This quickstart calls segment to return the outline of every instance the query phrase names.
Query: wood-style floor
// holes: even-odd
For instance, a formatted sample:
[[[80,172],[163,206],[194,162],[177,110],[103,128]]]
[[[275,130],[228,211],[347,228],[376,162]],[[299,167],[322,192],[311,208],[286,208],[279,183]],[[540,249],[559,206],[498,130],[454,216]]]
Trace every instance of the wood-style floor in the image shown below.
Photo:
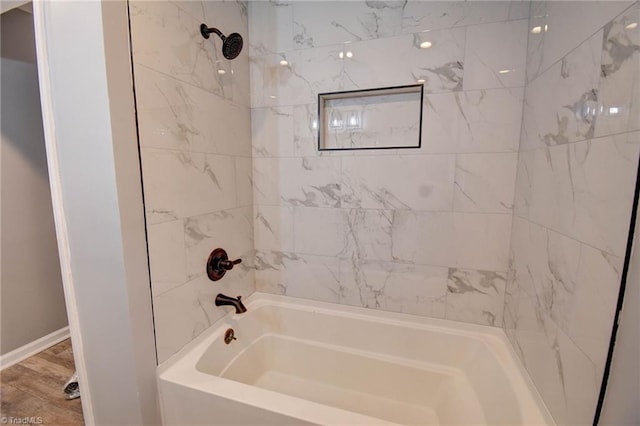
[[[80,398],[73,400],[66,400],[63,390],[64,385],[75,371],[71,343],[68,339],[19,363],[0,371],[0,421],[4,424],[12,424],[10,417],[21,420],[28,418],[34,421],[20,424],[69,425],[84,425]]]

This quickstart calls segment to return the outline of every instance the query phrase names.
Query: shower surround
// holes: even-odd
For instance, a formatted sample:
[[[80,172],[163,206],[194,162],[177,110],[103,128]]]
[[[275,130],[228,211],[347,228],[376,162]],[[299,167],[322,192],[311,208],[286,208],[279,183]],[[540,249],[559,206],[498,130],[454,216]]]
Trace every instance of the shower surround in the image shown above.
[[[130,1],[131,31],[149,252],[158,358],[161,363],[229,311],[213,305],[213,299],[218,292],[248,296],[255,288],[253,272],[250,267],[253,254],[253,237],[248,53],[246,49],[233,61],[224,60],[219,39],[205,40],[200,33],[200,25],[205,22],[229,32],[247,33],[247,8],[243,3]],[[214,285],[205,274],[205,265],[210,252],[217,247],[225,248],[232,258],[243,258],[243,263]]]
[[[344,304],[503,327],[557,423],[591,423],[598,395],[621,275],[640,141],[639,99],[640,53],[638,2],[172,2],[130,1],[131,31],[157,347],[161,363],[229,311],[212,305],[216,292],[248,297],[254,290]],[[424,84],[421,149],[317,152],[317,93],[417,84]],[[245,48],[237,59],[226,61],[220,51],[220,40],[204,40],[198,31],[201,23],[245,36]],[[243,263],[215,285],[206,278],[204,265],[210,250],[223,246],[232,258],[243,257]],[[398,141],[407,134],[398,128]]]
[[[640,10],[638,2],[533,2],[532,6],[527,61],[528,80],[526,90],[511,243],[511,265],[506,294],[504,328],[556,421],[560,424],[592,424],[603,374],[616,306],[630,221],[640,145],[640,28]]]
[[[250,3],[252,119],[255,212],[256,286],[261,291],[393,311],[503,326],[557,422],[569,424],[592,423],[603,373],[618,293],[631,210],[639,147],[640,52],[638,2],[534,2],[282,3]],[[422,81],[425,91],[421,150],[317,153],[316,93],[411,84]],[[432,47],[420,49],[428,40]]]
[[[529,4],[525,2],[253,2],[249,4],[254,195],[255,210],[256,286],[260,291],[399,312],[500,326],[502,319],[525,74],[527,32]],[[415,84],[424,83],[421,149],[317,152],[317,93]],[[394,133],[397,145],[405,145],[406,130]]]

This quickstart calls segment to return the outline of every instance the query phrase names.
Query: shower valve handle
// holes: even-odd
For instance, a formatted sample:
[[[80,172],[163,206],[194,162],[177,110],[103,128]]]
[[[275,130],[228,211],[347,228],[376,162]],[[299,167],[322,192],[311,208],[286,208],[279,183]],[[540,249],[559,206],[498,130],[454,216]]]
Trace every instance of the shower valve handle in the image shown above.
[[[242,262],[242,259],[229,260],[227,253],[223,248],[217,248],[211,252],[211,253],[206,264],[206,269],[208,277],[213,281],[217,281],[223,277],[227,271],[231,270],[236,265]]]
[[[219,267],[223,268],[226,270],[230,270],[236,265],[242,262],[242,260],[241,259],[237,259],[232,261],[230,260],[220,260],[218,263]]]

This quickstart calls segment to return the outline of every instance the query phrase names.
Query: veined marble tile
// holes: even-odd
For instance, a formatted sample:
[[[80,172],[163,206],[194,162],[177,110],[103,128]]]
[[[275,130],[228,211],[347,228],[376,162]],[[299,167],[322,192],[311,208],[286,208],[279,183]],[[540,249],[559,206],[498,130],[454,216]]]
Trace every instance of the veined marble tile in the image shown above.
[[[251,103],[250,74],[250,61],[248,49],[244,48],[237,57],[231,61],[227,61],[227,69],[230,70],[231,75],[226,75],[227,79],[231,80],[232,88],[232,96],[233,102],[239,105],[250,107]],[[248,31],[244,31],[242,35],[244,38],[244,43],[248,43]]]
[[[229,312],[230,307],[216,307],[214,301],[217,293],[247,296],[255,291],[253,270],[244,266],[235,268],[228,274],[236,273],[233,279],[228,275],[214,285],[205,275],[164,293],[154,298],[154,320],[159,363],[164,361],[208,328],[217,320]]]
[[[287,290],[287,280],[290,278],[287,275],[287,266],[291,266],[296,263],[304,263],[301,257],[293,253],[287,252],[264,250],[256,250],[255,269],[256,287],[256,291],[274,294],[285,295]]]
[[[592,362],[584,354],[566,335],[563,331],[553,326],[552,322],[548,321],[549,327],[543,331],[516,330],[512,335],[516,338],[514,343],[522,357],[523,362],[537,389],[557,424],[588,424],[592,422],[601,382],[601,378]]]
[[[153,295],[157,296],[168,290],[187,282],[186,264],[183,220],[177,220],[159,224],[149,225],[147,231],[150,269]]]
[[[184,223],[184,234],[188,277],[193,279],[206,273],[206,263],[211,251],[218,247],[224,248],[232,259],[240,258],[253,250],[253,216],[251,206],[211,213],[186,219]],[[238,268],[234,268],[229,274],[229,279],[225,275],[225,280],[233,280]]]
[[[288,103],[286,98],[281,100],[285,104],[291,104],[296,105],[316,102],[318,93],[345,90],[351,87],[346,81],[344,74],[344,59],[340,59],[340,53],[344,50],[339,46],[325,47],[288,52],[285,59],[289,62],[291,77],[286,83],[292,91]]]
[[[340,277],[341,303],[345,304],[432,317],[444,318],[447,268],[374,261],[361,261],[357,259],[350,259],[340,261]]]
[[[253,156],[258,157],[288,157],[293,156],[294,149],[293,134],[294,118],[293,107],[275,107],[253,108],[251,112],[251,129],[253,137]]]
[[[277,106],[307,104],[316,101],[318,93],[344,90],[343,61],[338,55],[342,50],[341,46],[328,46],[317,48],[294,51],[278,54],[271,54],[252,57],[250,66],[251,84],[251,107]]]
[[[516,213],[525,216],[536,222],[617,256],[623,256],[628,230],[635,178],[640,147],[640,132],[634,132],[539,150],[521,153],[520,158],[523,169],[518,179],[516,194]]]
[[[554,333],[557,326],[547,314],[549,310],[544,303],[544,289],[549,287],[541,278],[545,267],[540,267],[548,257],[546,248],[547,236],[542,228],[514,215],[511,239],[509,267],[505,292],[504,319],[504,329],[523,362],[525,361],[524,348],[520,346],[517,337],[525,336],[531,341],[545,342],[548,333]],[[579,260],[579,244],[576,253]]]
[[[134,60],[155,69],[180,79],[198,83],[201,77],[193,67],[197,62],[198,56],[202,54],[206,57],[202,35],[199,41],[196,36],[199,35],[199,26],[194,25],[197,20],[172,2],[159,2],[131,1],[131,32]],[[181,47],[177,52],[172,49],[159,49],[158,46],[172,46]]]
[[[295,252],[298,254],[321,255],[326,256],[337,256],[345,252],[346,244],[346,238],[345,233],[347,220],[345,211],[340,209],[328,208],[295,207],[294,212],[294,240]]]
[[[597,367],[600,376],[604,369],[613,325],[620,285],[622,264],[622,259],[602,252],[582,244],[579,276],[567,327],[563,328],[572,339]]]
[[[594,136],[598,103],[598,92],[600,73],[600,66],[603,32],[599,31],[529,84],[526,89],[521,150],[526,150],[542,146],[554,146],[591,138]]]
[[[279,62],[285,60],[285,56],[276,54],[264,54],[266,55],[250,56],[250,76],[251,106],[252,108],[283,105],[283,100],[290,94],[286,83],[290,76],[289,68],[285,66],[280,65]]]
[[[366,157],[362,156],[342,158],[343,188],[344,197],[343,202],[343,207],[384,209],[451,210],[452,204],[455,156],[451,155],[421,155],[417,156]]]
[[[604,1],[582,2],[547,1],[532,1],[527,60],[528,80],[532,81],[544,72],[553,64],[566,55],[585,40],[595,33],[626,8],[634,2],[630,1]]]
[[[572,192],[568,185],[570,181],[568,167],[564,166],[568,161],[566,153],[566,146],[561,147],[545,148],[532,151],[524,151],[519,154],[519,161],[514,202],[514,210],[516,214],[552,229],[559,230],[561,221],[561,205],[566,204],[566,198],[572,198]]]
[[[285,206],[260,206],[255,206],[254,221],[255,248],[258,250],[268,250],[284,252],[294,252],[294,243],[293,208]]]
[[[504,325],[505,329],[514,328],[518,325],[522,328],[529,328],[518,322],[524,316],[519,313],[521,305],[529,305],[527,312],[534,312],[538,306],[542,311],[542,306],[538,301],[537,295],[542,288],[540,280],[535,277],[529,265],[540,265],[544,260],[546,238],[541,227],[532,224],[527,220],[514,215],[512,224],[507,281],[505,293],[505,317]],[[537,315],[529,315],[529,318],[534,317]],[[577,253],[579,257],[579,245]],[[536,272],[542,270],[538,268]]]
[[[507,7],[506,18],[503,20],[517,20],[530,18],[530,0],[511,0],[510,2],[502,1],[470,1],[468,5],[470,12],[469,16],[483,16],[491,9],[495,10],[491,17],[485,18],[483,22],[476,22],[479,23],[484,23],[489,22],[489,19],[496,19],[500,21],[504,19],[500,19],[504,16],[503,8]],[[510,3],[507,5],[504,3]]]
[[[402,29],[403,33],[412,33],[437,29],[448,28],[467,25],[466,17],[467,11],[467,7],[466,2],[458,1],[440,1],[426,2],[425,1],[408,1],[404,11],[402,23]]]
[[[506,214],[457,213],[445,212],[418,212],[397,210],[395,214],[392,232],[392,251],[393,259],[399,262],[482,270],[507,272],[511,216]]]
[[[279,182],[286,179],[286,177],[281,177],[284,166],[285,159],[273,158],[264,158],[254,157],[252,162],[253,170],[253,191],[254,205],[281,205],[280,186]]]
[[[464,83],[464,90],[469,90],[495,88],[520,87],[524,86],[525,78],[527,36],[528,20],[519,20],[479,25],[468,26],[466,31]]]
[[[172,3],[177,7],[181,9],[188,14],[194,18],[203,22],[205,21],[205,16],[204,5],[202,1],[192,0],[188,1],[172,0],[168,0]]]
[[[239,207],[252,205],[253,201],[253,196],[252,159],[247,157],[235,157],[236,182],[237,190],[237,206]]]
[[[566,326],[571,308],[575,301],[576,286],[580,284],[578,261],[579,257],[579,244],[574,240],[542,228],[542,232],[546,233],[546,247],[540,247],[540,254],[544,260],[544,264],[532,265],[530,269],[537,268],[528,273],[534,273],[535,278],[541,280],[540,285],[543,292],[540,296],[544,308],[549,310],[544,314],[549,315],[555,323],[566,330]]]
[[[574,194],[568,201],[572,203],[562,209],[563,215],[562,229],[578,239],[610,253],[622,257],[624,253],[630,220],[635,179],[640,151],[640,132],[636,132],[602,138],[571,145],[568,150],[571,185]]]
[[[139,64],[136,68],[136,88],[141,146],[233,155],[250,155],[251,135],[249,127],[250,112],[247,107],[242,107],[204,90],[152,70]]]
[[[234,102],[243,106],[250,106],[249,59],[249,47],[248,6],[246,1],[203,1],[205,22],[210,26],[217,26],[224,34],[239,33],[243,38],[245,46],[237,57],[231,61],[227,60],[221,55],[220,59],[227,67],[228,74],[223,75],[221,80],[224,85],[231,85],[231,94]],[[218,52],[222,52],[222,41],[215,36],[206,41],[213,42],[213,46]]]
[[[619,133],[640,129],[640,26],[640,6],[637,4],[605,26],[602,56],[602,64],[599,93],[600,106],[596,123],[595,134],[599,136]]]
[[[406,210],[396,210],[392,230],[392,252],[393,260],[400,262],[437,266],[453,266],[455,259],[455,240],[453,236],[454,223],[453,214],[449,212],[421,212]]]
[[[567,331],[572,307],[574,303],[576,288],[579,284],[580,243],[577,241],[515,216],[512,231],[511,256],[511,266],[514,285],[519,287],[521,293],[529,298],[530,310],[535,313],[536,318],[548,317]]]
[[[501,326],[504,302],[504,294],[506,282],[506,273],[502,272],[469,270],[453,268],[449,268],[448,273],[446,303],[446,319],[462,321],[493,326]]]
[[[498,271],[507,271],[508,263],[511,222],[511,215],[499,214],[453,213],[453,233],[454,245],[454,262],[450,266],[467,269]]]
[[[154,71],[142,65],[137,65],[135,70],[136,84],[136,97],[138,109],[138,119],[141,147],[152,146],[152,147],[185,150],[192,150],[196,139],[200,138],[204,139],[203,117],[200,113],[203,109],[195,108],[196,103],[204,107],[208,104],[203,95],[198,99],[194,99],[188,95],[197,95],[198,89],[192,86],[187,85],[180,81]],[[200,93],[205,92],[201,88]]]
[[[207,1],[203,1],[204,9],[204,17],[207,23],[211,23],[217,22],[218,27],[225,35],[234,32],[241,33],[245,40],[245,47],[248,43],[248,26],[249,12],[248,8],[249,6],[247,1],[239,0]],[[214,26],[211,24],[208,26]]]
[[[404,11],[402,25],[403,33],[410,33],[437,29],[511,20],[523,19],[528,17],[529,5],[527,1],[428,1],[412,0],[407,2]]]
[[[179,218],[184,218],[206,213],[236,207],[236,188],[235,165],[232,157],[147,148],[141,148],[143,182],[148,223],[156,223]]]
[[[454,193],[454,210],[464,212],[507,213],[512,211],[517,162],[517,153],[493,153],[491,154],[460,154],[456,156],[456,163]]]
[[[235,65],[223,57],[219,46],[214,39],[204,40],[199,29],[201,22],[171,2],[161,2],[133,1],[131,5],[131,32],[134,62],[142,64],[148,67],[229,99],[233,99],[233,85],[236,78],[231,71]],[[213,70],[224,70],[225,74],[219,74]]]
[[[251,154],[251,137],[250,128],[251,112],[248,106],[240,105],[228,101],[220,102],[216,96],[214,96],[215,101],[210,103],[205,106],[205,115],[208,120],[208,126],[205,127],[206,136],[202,139],[198,139],[193,146],[194,150],[215,153],[249,157]]]
[[[556,349],[556,362],[563,387],[563,398],[558,401],[553,394],[550,398],[560,402],[564,398],[564,406],[554,413],[554,406],[550,408],[554,416],[560,424],[568,424],[572,423],[585,424],[592,422],[595,407],[596,407],[601,384],[601,375],[595,367],[585,355],[562,330],[558,330],[558,334],[554,349]]]
[[[596,367],[583,352],[556,324],[547,314],[542,301],[531,287],[533,277],[530,272],[520,269],[516,274],[515,279],[508,282],[505,298],[504,326],[505,330],[552,415],[558,424],[587,424],[591,422],[600,385],[601,375]],[[517,261],[528,261],[527,256],[534,260],[544,257],[539,255],[538,241],[545,235],[530,227],[528,222],[516,217],[514,225],[514,242]],[[526,235],[531,229],[535,231],[530,235]]]
[[[391,210],[375,210],[353,209],[348,212],[346,220],[346,256],[356,259],[363,260],[379,260],[392,261],[392,232],[395,212]]]
[[[393,36],[400,33],[403,11],[406,2],[400,1],[370,2],[360,1],[347,2],[323,1],[321,2],[298,2],[293,4],[293,38],[294,48],[301,49],[341,43]]]
[[[309,157],[323,155],[318,150],[318,110],[317,103],[293,106],[293,130],[294,152],[295,156],[305,156]]]
[[[424,85],[425,93],[459,91],[463,88],[465,28],[456,28],[425,33],[411,34],[389,38],[350,43],[344,46],[345,58],[344,57],[345,88],[363,88],[386,87],[420,83]],[[431,48],[420,48],[424,42],[431,42]]]
[[[205,276],[157,296],[153,299],[154,311],[154,321],[156,342],[159,362],[163,362],[190,341],[199,335],[215,321],[224,315],[224,311],[217,311],[212,308],[215,295],[218,291]]]
[[[250,1],[248,6],[249,10],[249,28],[251,36],[248,41],[250,56],[256,56],[293,50],[293,6],[291,2],[287,1]]]
[[[530,218],[530,204],[532,196],[532,191],[535,171],[536,169],[534,164],[537,158],[538,150],[532,151],[524,151],[519,153],[518,158],[518,163],[516,171],[516,176],[513,206],[513,214],[525,218]]]
[[[301,255],[277,251],[258,251],[256,257],[256,286],[259,291],[309,299],[338,303],[340,298],[339,275],[339,259],[332,257]]]
[[[421,151],[439,153],[517,152],[519,143],[524,89],[501,89],[425,95],[424,100],[422,146]]]
[[[260,205],[282,205],[316,207],[341,207],[342,193],[340,175],[340,158],[305,158],[254,158],[253,164],[254,194],[254,203]]]
[[[531,343],[544,344],[548,339],[547,335],[555,333],[557,326],[548,316],[544,315],[538,297],[534,294],[529,293],[529,288],[525,285],[516,281],[508,280],[505,292],[505,302],[503,316],[505,331],[524,364],[526,360],[525,355],[526,346],[520,346],[520,339],[527,341]]]

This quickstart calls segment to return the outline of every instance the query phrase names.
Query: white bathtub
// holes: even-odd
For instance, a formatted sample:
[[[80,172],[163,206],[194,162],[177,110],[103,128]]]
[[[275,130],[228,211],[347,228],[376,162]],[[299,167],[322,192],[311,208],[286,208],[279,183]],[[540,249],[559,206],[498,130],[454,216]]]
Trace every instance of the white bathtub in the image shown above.
[[[436,425],[549,425],[554,424],[501,330],[493,328],[256,293],[247,300],[248,312],[240,315],[230,314],[222,319],[159,368],[158,379],[164,425],[259,425],[310,424],[333,425],[421,424]],[[234,328],[237,339],[230,344],[224,344],[223,335],[228,328]]]

